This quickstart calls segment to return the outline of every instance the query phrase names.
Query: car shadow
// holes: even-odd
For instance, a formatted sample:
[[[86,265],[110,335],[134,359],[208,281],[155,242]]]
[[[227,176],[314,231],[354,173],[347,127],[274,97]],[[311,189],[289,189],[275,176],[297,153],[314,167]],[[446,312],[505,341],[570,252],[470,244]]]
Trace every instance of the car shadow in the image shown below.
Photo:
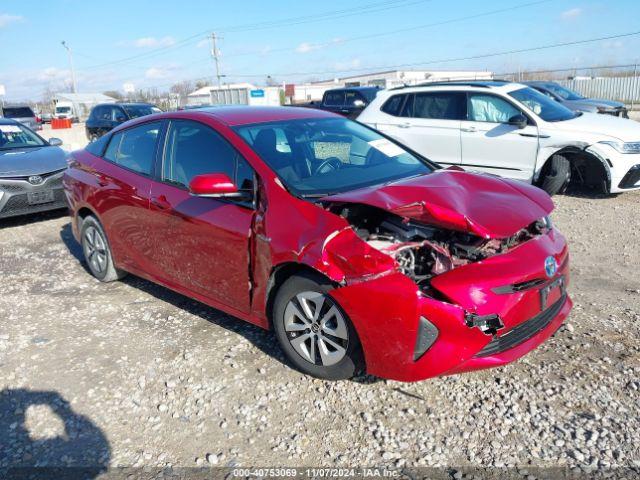
[[[60,209],[36,213],[23,215],[1,219],[0,220],[0,229],[5,228],[23,226],[38,222],[59,218],[68,215],[68,210],[65,208]]]
[[[613,194],[604,192],[602,188],[596,187],[590,187],[582,185],[573,185],[570,183],[562,194],[562,195],[576,198],[595,199],[609,199],[614,198],[619,194]]]
[[[266,330],[169,289],[139,277],[129,274],[121,282],[146,293],[163,302],[168,303],[173,306],[244,337],[264,353],[290,368],[294,368],[285,358],[272,330]],[[74,257],[78,260],[89,276],[91,274],[85,261],[81,246],[74,238],[71,229],[69,222],[60,229],[60,238]],[[365,385],[370,385],[383,380],[370,374],[363,373],[351,378],[353,382]]]
[[[107,471],[111,457],[111,448],[105,434],[89,418],[74,411],[68,401],[55,391],[38,391],[21,388],[0,390],[0,478],[20,479],[25,478],[51,479],[70,478],[95,478],[102,473]]]
[[[121,282],[146,293],[161,301],[171,305],[242,336],[251,342],[264,353],[284,364],[288,364],[278,345],[275,337],[271,331],[265,330],[250,323],[246,322],[191,298],[142,278],[129,274]],[[81,264],[89,276],[90,274],[80,245],[74,238],[71,230],[71,226],[68,222],[60,229],[60,238],[70,252]]]

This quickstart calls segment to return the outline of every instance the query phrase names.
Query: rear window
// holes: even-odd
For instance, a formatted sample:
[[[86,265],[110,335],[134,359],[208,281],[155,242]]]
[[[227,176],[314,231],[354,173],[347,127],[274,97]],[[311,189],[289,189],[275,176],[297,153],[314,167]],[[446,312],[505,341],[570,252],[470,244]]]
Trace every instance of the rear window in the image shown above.
[[[3,116],[6,118],[17,118],[34,117],[35,115],[30,107],[3,107]]]
[[[122,106],[131,120],[132,119],[156,113],[161,110],[151,106],[139,105],[134,105],[130,106]]]

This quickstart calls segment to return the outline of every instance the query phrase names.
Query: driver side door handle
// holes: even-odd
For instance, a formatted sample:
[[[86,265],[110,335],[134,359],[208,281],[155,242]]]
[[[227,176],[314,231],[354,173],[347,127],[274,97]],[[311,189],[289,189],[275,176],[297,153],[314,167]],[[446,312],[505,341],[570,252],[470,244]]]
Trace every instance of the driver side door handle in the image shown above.
[[[411,127],[412,125],[410,123],[406,122],[404,123],[398,124],[398,127],[401,128],[406,129]]]
[[[461,131],[466,132],[476,132],[477,130],[475,126],[470,126],[468,127],[461,127]]]

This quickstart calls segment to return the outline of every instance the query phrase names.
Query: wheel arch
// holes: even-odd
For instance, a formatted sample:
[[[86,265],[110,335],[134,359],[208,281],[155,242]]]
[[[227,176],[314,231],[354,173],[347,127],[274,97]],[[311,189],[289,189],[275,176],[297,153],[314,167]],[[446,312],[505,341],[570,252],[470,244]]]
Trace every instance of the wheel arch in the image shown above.
[[[592,148],[592,145],[585,144],[584,146],[568,145],[549,153],[544,161],[540,166],[534,179],[534,183],[537,184],[542,180],[545,169],[554,155],[563,155],[570,163],[572,173],[572,179],[569,183],[574,182],[573,178],[583,178],[579,175],[573,176],[573,174],[577,172],[580,167],[590,175],[598,176],[597,168],[604,174],[604,189],[608,192],[611,187],[611,166],[607,160]]]
[[[266,296],[266,307],[265,311],[268,322],[268,328],[273,329],[273,312],[274,304],[277,293],[280,288],[288,279],[297,274],[305,273],[314,276],[318,277],[335,286],[340,285],[332,280],[325,274],[313,268],[306,264],[297,262],[290,261],[279,264],[272,268],[267,285]]]

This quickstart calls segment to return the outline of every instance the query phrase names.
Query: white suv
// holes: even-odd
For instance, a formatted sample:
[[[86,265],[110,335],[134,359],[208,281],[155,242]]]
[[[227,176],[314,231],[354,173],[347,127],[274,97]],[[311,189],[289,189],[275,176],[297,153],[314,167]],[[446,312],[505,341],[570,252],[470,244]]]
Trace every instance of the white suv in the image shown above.
[[[574,112],[533,89],[521,84],[497,81],[433,83],[382,91],[357,119],[399,141],[426,157],[445,166],[455,165],[468,169],[495,174],[536,184],[552,195],[559,192],[571,181],[602,188],[605,192],[614,193],[640,188],[640,124],[631,120],[598,114]]]

